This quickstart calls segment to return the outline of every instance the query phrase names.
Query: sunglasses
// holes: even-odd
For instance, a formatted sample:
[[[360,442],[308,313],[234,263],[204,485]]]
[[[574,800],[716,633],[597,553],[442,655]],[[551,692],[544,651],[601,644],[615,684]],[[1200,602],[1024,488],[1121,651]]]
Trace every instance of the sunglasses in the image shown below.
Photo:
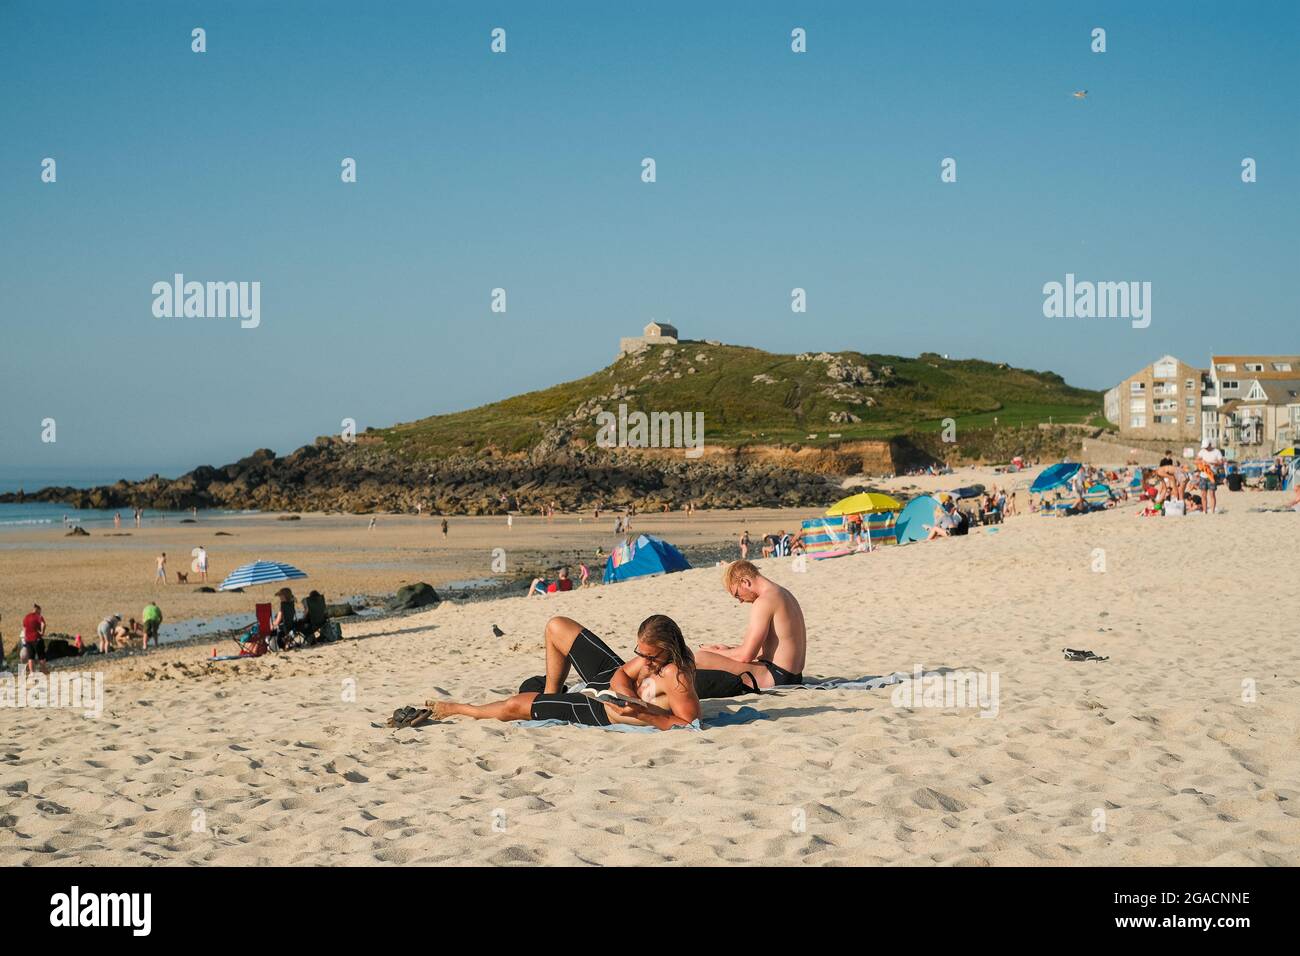
[[[649,662],[657,664],[662,664],[666,661],[662,661],[659,656],[646,654],[638,650],[634,650],[635,655]]]

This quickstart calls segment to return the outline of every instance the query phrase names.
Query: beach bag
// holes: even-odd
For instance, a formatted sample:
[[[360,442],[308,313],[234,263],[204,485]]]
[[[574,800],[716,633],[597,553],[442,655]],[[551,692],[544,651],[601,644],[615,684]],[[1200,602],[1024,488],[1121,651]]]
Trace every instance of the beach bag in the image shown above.
[[[58,638],[48,638],[46,642],[46,660],[54,660],[69,657],[79,656],[80,652],[71,642]]]
[[[1181,501],[1168,500],[1164,504],[1164,514],[1167,516],[1185,516],[1185,504]]]

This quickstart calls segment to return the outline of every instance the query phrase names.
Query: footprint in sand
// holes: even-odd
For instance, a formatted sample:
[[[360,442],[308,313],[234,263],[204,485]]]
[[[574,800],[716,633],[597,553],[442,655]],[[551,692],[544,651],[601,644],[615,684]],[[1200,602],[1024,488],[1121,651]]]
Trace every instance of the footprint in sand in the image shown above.
[[[967,805],[953,797],[935,789],[926,787],[914,791],[911,796],[912,802],[923,809],[934,810],[942,810],[952,813],[957,813],[967,809]]]

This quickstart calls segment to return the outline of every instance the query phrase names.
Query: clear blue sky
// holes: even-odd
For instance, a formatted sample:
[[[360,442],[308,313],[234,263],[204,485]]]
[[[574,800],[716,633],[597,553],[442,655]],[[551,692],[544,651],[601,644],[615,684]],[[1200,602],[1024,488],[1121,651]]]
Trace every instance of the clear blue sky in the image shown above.
[[[618,341],[653,317],[676,323],[685,335],[781,350],[939,351],[1058,371],[1072,383],[1101,389],[1167,351],[1201,364],[1211,351],[1296,352],[1300,3],[480,3],[40,3],[0,1],[0,471],[109,468],[142,475],[226,462],[263,445],[283,454],[353,417],[365,428],[462,408],[585,375],[611,361]],[[1082,279],[1152,281],[1153,324],[1143,331],[1117,320],[1046,320],[1041,286],[1070,272]],[[262,324],[153,318],[151,286],[178,271],[192,279],[261,281]],[[809,313],[791,315],[792,287],[808,289]],[[508,54],[489,53],[489,31],[508,30]],[[507,288],[508,314],[489,312],[489,291]],[[359,183],[340,183],[342,157],[356,157]],[[939,162],[957,158],[958,183],[940,183]],[[806,27],[809,53],[793,55],[788,35]],[[658,183],[639,181],[643,156],[657,159]],[[1240,160],[1258,160],[1259,182],[1240,182]],[[208,53],[190,52],[192,27],[207,29]],[[40,443],[42,418],[57,419],[58,443]],[[40,161],[57,159],[58,183],[40,182]],[[1090,52],[1090,30],[1106,28],[1108,52]]]

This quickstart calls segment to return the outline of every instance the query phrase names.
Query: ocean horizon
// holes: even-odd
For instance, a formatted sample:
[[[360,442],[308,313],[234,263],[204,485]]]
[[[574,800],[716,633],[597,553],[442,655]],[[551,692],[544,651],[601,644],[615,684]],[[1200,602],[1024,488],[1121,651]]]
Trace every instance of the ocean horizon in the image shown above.
[[[143,480],[155,474],[168,478],[175,478],[191,470],[194,466],[184,468],[96,467],[58,469],[13,467],[0,466],[0,494],[19,492],[34,493],[46,487],[67,487],[86,489],[113,484],[121,480],[132,482]]]
[[[139,481],[158,473],[164,477],[179,476],[189,469],[163,471],[125,468],[71,469],[56,471],[12,469],[0,470],[0,494],[22,491],[31,494],[48,487],[68,487],[86,489],[113,484],[120,480]],[[115,515],[121,514],[124,528],[133,523],[131,509],[79,509],[61,502],[30,501],[21,503],[0,503],[0,531],[33,527],[63,525],[65,515],[69,522],[86,526],[112,525]],[[188,516],[188,511],[169,511],[146,508],[146,519],[170,516]],[[207,513],[233,514],[238,512],[227,509],[218,509]]]

